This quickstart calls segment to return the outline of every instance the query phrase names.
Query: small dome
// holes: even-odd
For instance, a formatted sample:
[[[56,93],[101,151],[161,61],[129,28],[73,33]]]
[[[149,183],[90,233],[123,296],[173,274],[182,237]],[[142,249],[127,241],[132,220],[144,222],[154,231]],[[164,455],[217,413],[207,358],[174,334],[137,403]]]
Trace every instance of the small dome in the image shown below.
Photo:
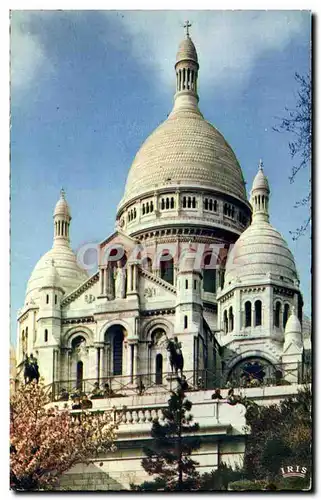
[[[31,298],[37,300],[39,296],[39,290],[44,286],[49,286],[53,282],[57,283],[57,279],[60,287],[64,290],[66,295],[75,289],[88,279],[88,273],[78,265],[76,256],[70,247],[66,246],[55,246],[40,258],[33,271],[27,284],[26,299],[29,302]],[[52,260],[54,260],[54,267],[52,264]]]
[[[52,287],[56,287],[56,288],[61,286],[60,282],[60,278],[57,270],[55,266],[54,259],[49,260],[51,261],[46,262],[46,266],[48,266],[44,269],[43,278],[43,286]]]
[[[188,37],[185,39],[180,43],[176,57],[176,63],[177,63],[184,60],[191,60],[197,63],[198,63],[198,58],[195,46],[191,39]]]
[[[295,286],[298,286],[298,276],[293,255],[289,249],[286,242],[278,231],[274,229],[269,222],[261,220],[254,220],[250,226],[243,232],[235,244],[227,259],[225,275],[225,288],[234,282],[239,281],[243,283],[249,282],[250,283],[267,276],[280,280]]]
[[[71,218],[70,209],[68,204],[65,198],[65,191],[62,189],[60,193],[60,198],[57,203],[55,207],[54,213],[54,217],[59,215],[64,217]]]
[[[302,331],[300,322],[293,309],[292,312],[287,321],[285,328],[285,335],[290,334],[297,333],[301,334]]]
[[[256,190],[257,189],[263,189],[267,191],[268,193],[270,192],[268,180],[263,171],[262,164],[260,164],[260,167],[255,177],[253,182],[252,191]]]

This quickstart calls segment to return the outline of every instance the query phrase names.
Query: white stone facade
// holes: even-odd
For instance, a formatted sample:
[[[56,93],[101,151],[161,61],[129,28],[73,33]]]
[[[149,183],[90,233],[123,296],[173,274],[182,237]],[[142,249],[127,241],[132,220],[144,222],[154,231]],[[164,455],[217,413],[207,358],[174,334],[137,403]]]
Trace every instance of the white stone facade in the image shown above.
[[[269,223],[268,210],[270,189],[261,164],[253,185],[250,203],[246,197],[245,184],[241,168],[231,148],[220,133],[204,119],[198,107],[197,80],[199,67],[195,48],[189,36],[180,47],[176,64],[177,89],[172,113],[145,142],[137,154],[129,172],[124,195],[118,207],[115,232],[100,244],[98,270],[91,276],[82,268],[70,246],[69,232],[71,220],[70,210],[63,191],[54,211],[54,246],[38,262],[28,282],[25,302],[18,315],[17,354],[18,374],[25,354],[37,356],[41,375],[56,397],[63,388],[71,393],[77,387],[90,394],[96,381],[101,386],[108,382],[116,393],[133,394],[140,380],[145,385],[146,395],[155,394],[162,402],[169,389],[168,373],[170,371],[166,340],[177,336],[184,358],[184,372],[192,389],[224,387],[230,383],[235,385],[274,385],[277,379],[294,383],[300,382],[304,374],[305,353],[309,332],[303,330],[304,345],[302,339],[303,301],[294,259],[283,238]],[[233,449],[233,439],[221,440],[228,453]],[[219,455],[212,445],[212,462],[208,466],[213,468]],[[244,444],[236,439],[234,448],[239,451]],[[287,332],[285,327],[290,316],[292,325]]]

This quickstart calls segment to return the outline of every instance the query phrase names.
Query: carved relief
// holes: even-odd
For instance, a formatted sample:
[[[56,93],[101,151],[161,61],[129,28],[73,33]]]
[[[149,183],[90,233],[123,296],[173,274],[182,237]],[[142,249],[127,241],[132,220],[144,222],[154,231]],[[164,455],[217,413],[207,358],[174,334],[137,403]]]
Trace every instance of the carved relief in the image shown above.
[[[157,293],[156,288],[150,287],[149,287],[144,290],[144,297],[147,298],[152,298],[152,297],[157,295]]]

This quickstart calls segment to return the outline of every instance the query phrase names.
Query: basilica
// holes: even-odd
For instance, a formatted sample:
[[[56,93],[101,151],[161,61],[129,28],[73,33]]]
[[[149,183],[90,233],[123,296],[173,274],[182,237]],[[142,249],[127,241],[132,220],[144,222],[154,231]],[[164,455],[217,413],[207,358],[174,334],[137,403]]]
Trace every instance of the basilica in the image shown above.
[[[295,393],[297,387],[309,378],[311,367],[310,322],[303,312],[303,299],[294,258],[285,240],[269,221],[270,187],[263,162],[259,161],[248,200],[242,169],[231,147],[220,132],[205,119],[199,108],[198,79],[200,66],[196,49],[187,29],[186,36],[179,46],[175,66],[176,89],[173,108],[168,117],[146,140],[137,153],[129,170],[123,196],[118,205],[114,232],[99,244],[97,271],[90,276],[82,265],[81,258],[72,249],[70,237],[71,211],[63,189],[53,212],[53,246],[37,263],[28,281],[24,303],[18,314],[17,351],[17,374],[25,357],[33,354],[37,359],[40,373],[54,400],[58,402],[62,392],[72,394],[76,389],[91,395],[96,387],[109,387],[115,396],[113,404],[123,399],[132,410],[126,421],[127,431],[123,433],[123,451],[118,458],[126,461],[122,471],[128,470],[131,451],[141,460],[139,439],[147,439],[146,425],[168,398],[168,391],[173,382],[167,341],[175,338],[184,359],[183,370],[199,420],[204,420],[203,431],[207,437],[199,462],[210,471],[225,453],[232,461],[242,453],[244,413],[237,407],[220,410],[221,414],[214,426],[211,395],[215,388],[240,387],[259,400],[270,401],[275,397]],[[129,485],[108,464],[103,471],[115,482]],[[94,407],[108,408],[108,400],[96,398]],[[128,444],[128,428],[135,443]]]

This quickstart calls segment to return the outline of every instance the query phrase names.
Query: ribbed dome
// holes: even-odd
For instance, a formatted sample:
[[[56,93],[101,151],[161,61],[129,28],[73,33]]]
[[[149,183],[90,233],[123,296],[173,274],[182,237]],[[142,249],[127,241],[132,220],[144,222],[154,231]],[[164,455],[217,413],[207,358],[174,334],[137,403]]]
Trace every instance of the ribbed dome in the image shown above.
[[[176,57],[176,62],[182,61],[185,60],[192,60],[196,62],[198,62],[198,58],[195,46],[191,39],[188,37],[185,39],[180,43]]]
[[[125,189],[125,193],[121,205],[135,197],[157,188],[173,185],[204,186],[217,190],[224,193],[228,193],[246,201],[245,185],[241,169],[233,151],[220,132],[204,119],[198,110],[190,111],[182,109],[171,114],[168,119],[159,126],[148,138],[137,153],[129,172]]]
[[[253,184],[252,191],[257,190],[255,189],[265,190],[268,192],[270,192],[268,180],[266,176],[265,176],[262,168],[260,168],[257,173],[254,179]]]
[[[55,287],[59,287],[61,286],[60,279],[58,272],[55,266],[55,262],[53,258],[52,260],[47,262],[46,265],[47,267],[44,269],[43,280],[46,286]]]
[[[29,302],[31,298],[36,299],[38,298],[40,288],[44,286],[52,286],[54,280],[55,286],[61,286],[66,295],[75,289],[88,279],[88,275],[86,271],[80,268],[77,262],[76,256],[69,246],[58,246],[53,248],[41,257],[34,269],[27,284],[26,297],[26,302]],[[54,266],[52,266],[52,260],[54,260]]]
[[[225,277],[225,286],[227,287],[231,283],[238,281],[251,283],[267,275],[284,281],[296,285],[298,278],[295,263],[293,256],[281,234],[273,228],[269,222],[261,220],[254,221],[241,235],[235,244],[227,259]]]

